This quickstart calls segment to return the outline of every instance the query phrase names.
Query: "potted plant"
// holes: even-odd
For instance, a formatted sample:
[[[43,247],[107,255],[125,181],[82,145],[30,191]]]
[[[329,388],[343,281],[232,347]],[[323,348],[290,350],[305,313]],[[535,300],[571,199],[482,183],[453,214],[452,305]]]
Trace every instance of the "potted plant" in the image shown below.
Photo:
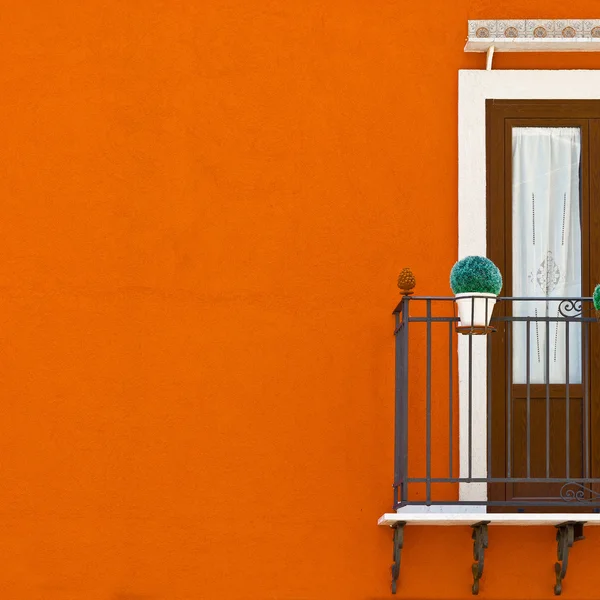
[[[502,276],[496,265],[486,257],[480,256],[469,256],[457,262],[451,270],[450,283],[456,299],[461,327],[488,327],[496,299],[502,288]]]
[[[595,288],[593,294],[593,303],[596,313],[596,318],[599,322],[600,320],[600,284],[598,284]]]

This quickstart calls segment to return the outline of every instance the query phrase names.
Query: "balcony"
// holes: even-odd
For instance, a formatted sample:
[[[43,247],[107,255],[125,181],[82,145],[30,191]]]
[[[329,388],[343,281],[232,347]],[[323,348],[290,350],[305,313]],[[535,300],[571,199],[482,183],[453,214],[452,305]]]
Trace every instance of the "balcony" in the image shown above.
[[[488,540],[488,525],[523,526],[550,526],[556,529],[557,553],[554,594],[561,595],[571,546],[583,538],[584,525],[600,526],[600,498],[600,353],[597,349],[600,331],[591,298],[498,298],[495,307],[485,305],[485,316],[492,315],[489,327],[464,327],[456,315],[454,297],[413,297],[405,295],[395,310],[395,390],[394,513],[383,514],[378,524],[393,527],[392,593],[396,593],[404,544],[404,529],[407,524],[469,526],[473,541],[472,594],[479,594]]]
[[[404,297],[395,310],[395,401],[394,508],[397,512],[459,513],[493,513],[600,512],[600,436],[594,434],[600,424],[600,383],[596,374],[600,365],[600,353],[596,349],[598,328],[591,298],[498,298],[487,335],[458,334],[454,297]]]

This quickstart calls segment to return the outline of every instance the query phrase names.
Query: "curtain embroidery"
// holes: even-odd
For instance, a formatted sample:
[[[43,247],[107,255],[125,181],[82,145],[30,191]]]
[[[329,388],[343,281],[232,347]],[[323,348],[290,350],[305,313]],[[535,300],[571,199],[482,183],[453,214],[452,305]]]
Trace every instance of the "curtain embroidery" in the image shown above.
[[[557,322],[553,325],[555,325],[555,329],[554,350],[554,363],[558,362],[557,361],[558,339],[559,327],[560,323]],[[556,318],[559,318],[560,316],[559,308],[557,306],[556,314]]]
[[[565,191],[563,199],[563,207],[562,228],[562,240],[561,245],[564,246],[565,240],[565,227],[566,213],[567,195]]]
[[[559,267],[554,258],[552,251],[547,251],[546,257],[542,262],[537,271],[537,275],[536,280],[543,294],[547,297],[553,291],[554,291],[561,278],[561,272]]]
[[[535,195],[536,194],[532,193],[532,236],[533,246],[535,246]]]

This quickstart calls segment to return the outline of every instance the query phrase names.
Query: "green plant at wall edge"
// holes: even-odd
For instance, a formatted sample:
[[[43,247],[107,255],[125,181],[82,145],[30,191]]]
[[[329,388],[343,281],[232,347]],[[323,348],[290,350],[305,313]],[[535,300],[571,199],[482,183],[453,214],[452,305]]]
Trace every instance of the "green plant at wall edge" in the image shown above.
[[[595,288],[593,294],[593,304],[596,311],[600,311],[600,284],[597,284]]]
[[[491,260],[486,257],[480,256],[469,256],[460,260],[453,266],[450,276],[450,283],[452,290],[455,294],[466,293],[485,293],[498,295],[502,288],[502,277],[498,268]]]

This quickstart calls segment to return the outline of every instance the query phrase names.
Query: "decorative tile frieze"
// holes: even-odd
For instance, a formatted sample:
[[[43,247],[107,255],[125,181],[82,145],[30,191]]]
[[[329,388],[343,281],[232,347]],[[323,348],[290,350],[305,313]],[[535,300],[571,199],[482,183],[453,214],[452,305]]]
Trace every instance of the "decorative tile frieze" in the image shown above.
[[[531,20],[473,20],[468,22],[468,33],[469,39],[494,38],[600,38],[600,19],[561,19],[555,20],[539,19]]]

